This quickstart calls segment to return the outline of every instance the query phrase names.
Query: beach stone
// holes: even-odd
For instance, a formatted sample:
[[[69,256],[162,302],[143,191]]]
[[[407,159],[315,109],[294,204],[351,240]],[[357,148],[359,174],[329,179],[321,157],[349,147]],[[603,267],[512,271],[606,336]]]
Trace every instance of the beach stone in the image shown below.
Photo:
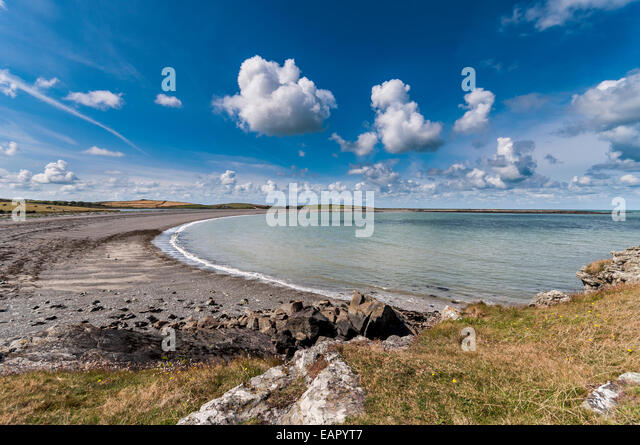
[[[640,283],[640,246],[634,246],[619,252],[611,251],[611,261],[603,266],[602,270],[594,274],[587,272],[588,266],[582,267],[576,274],[578,278],[582,281],[586,290],[596,290],[604,287],[613,286],[626,283]]]
[[[320,336],[331,337],[335,337],[335,327],[330,321],[315,308],[310,306],[291,314],[285,322],[285,328],[298,343],[303,346],[311,346]]]
[[[402,336],[411,334],[410,330],[391,307],[377,300],[355,291],[348,309],[348,317],[356,332],[370,339],[385,339],[391,335],[397,335]]]
[[[293,301],[288,304],[284,305],[284,310],[285,308],[286,313],[290,315],[300,311],[304,308],[304,305],[302,301]]]
[[[553,306],[558,304],[571,302],[572,299],[571,296],[558,290],[552,290],[550,291],[540,292],[533,298],[529,304],[530,307],[548,307]]]
[[[340,311],[336,319],[336,329],[338,336],[342,339],[349,339],[359,335],[359,332],[355,330],[349,318],[347,311]]]

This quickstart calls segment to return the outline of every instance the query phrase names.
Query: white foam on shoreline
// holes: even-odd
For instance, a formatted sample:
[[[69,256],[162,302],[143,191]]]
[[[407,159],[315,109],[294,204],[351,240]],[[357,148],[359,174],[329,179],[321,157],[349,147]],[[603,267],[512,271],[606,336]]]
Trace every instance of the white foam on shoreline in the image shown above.
[[[338,293],[296,285],[280,279],[256,272],[245,271],[232,267],[213,263],[194,254],[179,245],[179,236],[186,229],[195,225],[204,223],[215,220],[244,217],[253,215],[236,215],[206,219],[188,223],[169,229],[165,231],[153,240],[154,245],[177,260],[202,268],[216,271],[231,275],[259,281],[292,289],[299,291],[317,294],[332,298],[341,299],[347,299],[344,295]]]

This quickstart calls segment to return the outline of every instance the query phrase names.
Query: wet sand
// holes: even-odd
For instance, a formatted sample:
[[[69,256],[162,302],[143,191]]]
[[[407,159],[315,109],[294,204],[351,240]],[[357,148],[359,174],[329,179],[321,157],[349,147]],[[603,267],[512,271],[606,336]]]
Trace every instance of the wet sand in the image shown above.
[[[153,238],[166,229],[197,220],[228,216],[264,213],[264,210],[224,210],[188,211],[164,210],[145,212],[124,212],[113,214],[34,218],[24,222],[0,221],[0,338],[18,337],[58,325],[87,322],[100,327],[126,322],[126,328],[144,331],[152,330],[153,320],[172,320],[223,314],[235,315],[249,310],[270,309],[296,298],[309,303],[326,297],[261,282],[200,269],[180,262],[164,254],[152,244]],[[423,308],[404,308],[415,310],[433,310],[428,301]]]

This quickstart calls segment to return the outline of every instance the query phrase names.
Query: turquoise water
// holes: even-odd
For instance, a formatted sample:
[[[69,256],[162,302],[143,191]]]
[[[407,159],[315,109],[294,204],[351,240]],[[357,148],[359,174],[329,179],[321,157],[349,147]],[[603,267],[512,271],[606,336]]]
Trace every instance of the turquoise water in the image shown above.
[[[375,230],[371,238],[355,238],[354,227],[268,227],[264,215],[216,219],[189,225],[174,236],[175,245],[199,262],[219,267],[228,272],[273,280],[296,287],[319,290],[328,295],[347,296],[354,289],[377,292],[390,298],[428,298],[432,296],[465,301],[480,300],[507,303],[526,302],[537,292],[550,289],[577,290],[583,287],[574,275],[580,267],[594,260],[608,257],[611,250],[620,250],[640,243],[640,214],[628,213],[626,222],[613,222],[610,215],[534,215],[438,213],[376,213]]]

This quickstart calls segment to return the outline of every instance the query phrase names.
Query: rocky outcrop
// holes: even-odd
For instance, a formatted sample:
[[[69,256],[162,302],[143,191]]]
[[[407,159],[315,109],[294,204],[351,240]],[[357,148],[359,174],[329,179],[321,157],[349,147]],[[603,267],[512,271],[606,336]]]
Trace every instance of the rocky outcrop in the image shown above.
[[[262,375],[252,378],[248,383],[237,386],[220,397],[203,405],[199,411],[195,412],[180,420],[179,425],[222,425],[237,424],[250,421],[256,423],[287,425],[326,425],[343,423],[348,416],[356,416],[364,410],[364,391],[359,385],[359,378],[342,359],[336,347],[342,340],[325,340],[308,349],[296,352],[292,360],[284,365],[272,368]],[[304,392],[295,400],[285,406],[272,402],[283,390],[301,380],[304,382]],[[367,340],[359,338],[355,341]]]
[[[547,307],[554,306],[558,304],[567,303],[573,300],[572,299],[571,296],[558,290],[552,290],[550,291],[540,292],[533,298],[529,304],[530,307]]]
[[[422,330],[437,320],[438,312],[425,314],[409,312],[399,312],[385,304],[356,292],[350,304],[335,304],[325,299],[306,307],[301,301],[293,301],[273,310],[265,311],[248,311],[243,316],[231,317],[225,314],[207,315],[197,320],[192,318],[174,321],[154,319],[153,327],[175,329],[175,351],[163,351],[162,344],[164,337],[157,333],[132,331],[119,326],[98,328],[87,323],[55,327],[27,337],[0,340],[0,375],[35,370],[107,368],[117,369],[154,367],[161,362],[174,360],[191,362],[225,361],[240,356],[268,357],[277,356],[292,357],[296,351],[312,346],[320,339],[349,340],[358,336],[384,340],[393,336],[402,337]]]
[[[640,373],[629,372],[621,375],[614,383],[610,381],[605,384],[600,386],[590,393],[582,404],[582,407],[598,414],[605,415],[612,411],[618,404],[618,400],[622,397],[627,386],[632,385],[640,385]]]
[[[99,368],[122,369],[137,369],[153,367],[174,360],[179,363],[186,359],[188,363],[211,361],[224,362],[239,356],[273,357],[278,354],[269,336],[261,333],[231,328],[223,331],[200,329],[180,332],[176,330],[176,351],[163,351],[162,344],[164,338],[160,335],[120,329],[101,329],[88,324],[81,324],[52,328],[28,337],[0,341],[0,375],[39,370],[82,369]]]
[[[231,317],[221,314],[216,317],[207,316],[199,320],[186,320],[167,325],[185,331],[204,329],[223,329],[235,328],[259,332],[270,337],[278,353],[291,357],[295,351],[312,346],[321,338],[332,338],[340,340],[349,340],[358,336],[374,339],[384,340],[391,336],[403,337],[417,333],[439,320],[440,315],[436,311],[424,314],[415,312],[399,311],[384,303],[355,291],[349,305],[332,303],[328,300],[321,300],[314,304],[306,306],[300,301],[293,301],[273,310],[249,311],[240,317]]]
[[[632,247],[620,252],[611,252],[612,257],[611,261],[600,261],[583,267],[578,271],[576,275],[583,283],[586,290],[595,290],[614,285],[626,283],[636,283],[640,282],[640,246],[636,247]]]

